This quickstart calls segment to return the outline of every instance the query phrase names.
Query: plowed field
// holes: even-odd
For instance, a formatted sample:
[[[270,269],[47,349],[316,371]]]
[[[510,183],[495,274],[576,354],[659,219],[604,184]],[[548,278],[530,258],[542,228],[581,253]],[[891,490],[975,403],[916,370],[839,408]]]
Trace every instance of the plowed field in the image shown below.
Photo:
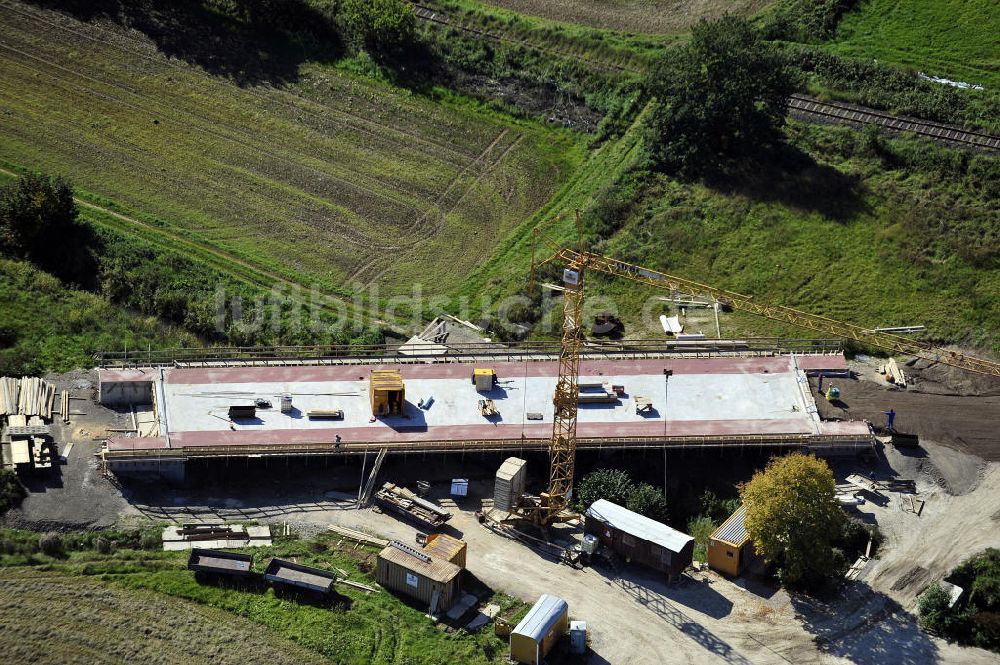
[[[571,140],[537,125],[523,124],[444,104],[319,63],[303,63],[293,84],[240,86],[162,53],[142,34],[108,22],[80,22],[68,16],[8,0],[1,1],[0,12],[0,159],[37,171],[67,176],[84,189],[157,219],[180,235],[301,283],[341,293],[354,284],[379,281],[385,294],[408,290],[414,281],[439,294],[459,284],[507,232],[528,218],[546,202],[567,174]]]

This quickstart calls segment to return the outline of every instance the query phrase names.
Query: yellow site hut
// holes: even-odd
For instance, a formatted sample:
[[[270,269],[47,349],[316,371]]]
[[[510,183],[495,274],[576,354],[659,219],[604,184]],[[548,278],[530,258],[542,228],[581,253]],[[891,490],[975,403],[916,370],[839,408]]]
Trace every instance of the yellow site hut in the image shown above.
[[[745,530],[745,506],[742,506],[709,536],[707,551],[707,562],[712,569],[730,576],[739,576],[750,563],[754,554],[753,542]]]
[[[373,416],[398,416],[403,414],[405,399],[405,388],[399,370],[372,370],[369,389],[372,412]]]

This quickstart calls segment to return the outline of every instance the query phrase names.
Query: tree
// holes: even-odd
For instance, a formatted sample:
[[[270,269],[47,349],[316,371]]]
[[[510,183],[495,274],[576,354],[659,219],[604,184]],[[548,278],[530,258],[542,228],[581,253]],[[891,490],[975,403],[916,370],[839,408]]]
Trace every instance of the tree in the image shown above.
[[[668,510],[667,503],[662,491],[647,483],[642,483],[633,487],[629,493],[625,505],[630,510],[660,522],[666,522],[668,518]]]
[[[771,460],[765,470],[755,473],[751,480],[741,486],[741,496],[746,508],[746,529],[756,548],[767,560],[778,563],[782,580],[790,585],[811,585],[835,573],[836,563],[832,543],[843,531],[842,524],[845,517],[835,497],[836,487],[833,475],[825,461],[802,454],[792,454]]]
[[[98,269],[94,253],[98,244],[90,227],[78,222],[78,213],[70,184],[63,179],[37,175],[24,175],[16,183],[0,189],[0,255],[29,260],[37,266],[65,281],[79,284],[89,288],[96,284]]]
[[[600,499],[604,499],[620,505],[625,506],[634,487],[633,483],[627,472],[615,469],[598,469],[586,475],[579,484],[577,491],[578,500],[583,508],[589,507],[592,503]]]
[[[384,51],[408,44],[413,39],[416,21],[412,5],[404,0],[342,0],[337,10],[339,18],[345,29],[347,40],[361,44],[370,51]]]
[[[688,521],[687,528],[687,533],[695,539],[694,558],[699,561],[705,561],[707,558],[707,543],[709,538],[716,528],[716,525],[710,517],[704,515],[700,515]]]
[[[21,484],[15,472],[10,469],[0,469],[0,517],[9,509],[17,505],[26,495],[25,489]]]
[[[934,582],[920,596],[918,602],[918,613],[920,623],[928,630],[943,634],[951,622],[951,616],[950,597],[938,582]]]
[[[55,244],[61,242],[60,233],[76,224],[77,210],[69,184],[61,178],[52,179],[38,175],[24,175],[16,183],[0,189],[0,253],[20,258],[31,258],[31,254],[36,253],[46,235]]]
[[[702,21],[694,27],[691,42],[686,46],[669,50],[654,65],[647,81],[647,89],[656,99],[647,123],[647,139],[652,160],[659,168],[691,176],[718,169],[731,159],[754,155],[780,140],[780,129],[783,125],[789,96],[796,87],[795,79],[783,58],[770,46],[764,43],[746,19],[728,15],[713,22]]]

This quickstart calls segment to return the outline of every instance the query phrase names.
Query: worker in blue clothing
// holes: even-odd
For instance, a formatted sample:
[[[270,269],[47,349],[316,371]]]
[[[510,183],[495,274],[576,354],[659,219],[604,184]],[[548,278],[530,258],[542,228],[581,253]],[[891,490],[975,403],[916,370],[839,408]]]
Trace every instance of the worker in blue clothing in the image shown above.
[[[820,372],[818,376],[818,391],[821,395],[823,391],[823,384],[824,376],[823,372]]]
[[[885,414],[887,417],[887,430],[894,430],[894,426],[895,412],[891,407],[890,410]]]

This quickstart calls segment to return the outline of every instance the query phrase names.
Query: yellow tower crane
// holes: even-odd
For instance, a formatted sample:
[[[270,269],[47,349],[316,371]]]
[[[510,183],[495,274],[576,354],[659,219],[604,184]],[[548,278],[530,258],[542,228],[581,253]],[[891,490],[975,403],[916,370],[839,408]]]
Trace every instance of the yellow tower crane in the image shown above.
[[[562,248],[537,265],[533,263],[533,277],[537,266],[557,261],[563,262],[564,317],[559,360],[559,374],[554,396],[554,422],[550,448],[550,473],[548,490],[541,495],[539,505],[527,509],[536,523],[546,525],[556,521],[567,507],[573,484],[579,392],[578,387],[585,274],[587,270],[594,270],[654,287],[696,296],[705,296],[732,308],[823,333],[868,344],[892,353],[906,354],[974,372],[1000,377],[1000,363],[944,349],[886,332],[870,329],[767,302],[760,302],[749,296],[703,284],[589,252],[582,246],[577,249]],[[582,237],[578,210],[576,214],[577,234]]]

